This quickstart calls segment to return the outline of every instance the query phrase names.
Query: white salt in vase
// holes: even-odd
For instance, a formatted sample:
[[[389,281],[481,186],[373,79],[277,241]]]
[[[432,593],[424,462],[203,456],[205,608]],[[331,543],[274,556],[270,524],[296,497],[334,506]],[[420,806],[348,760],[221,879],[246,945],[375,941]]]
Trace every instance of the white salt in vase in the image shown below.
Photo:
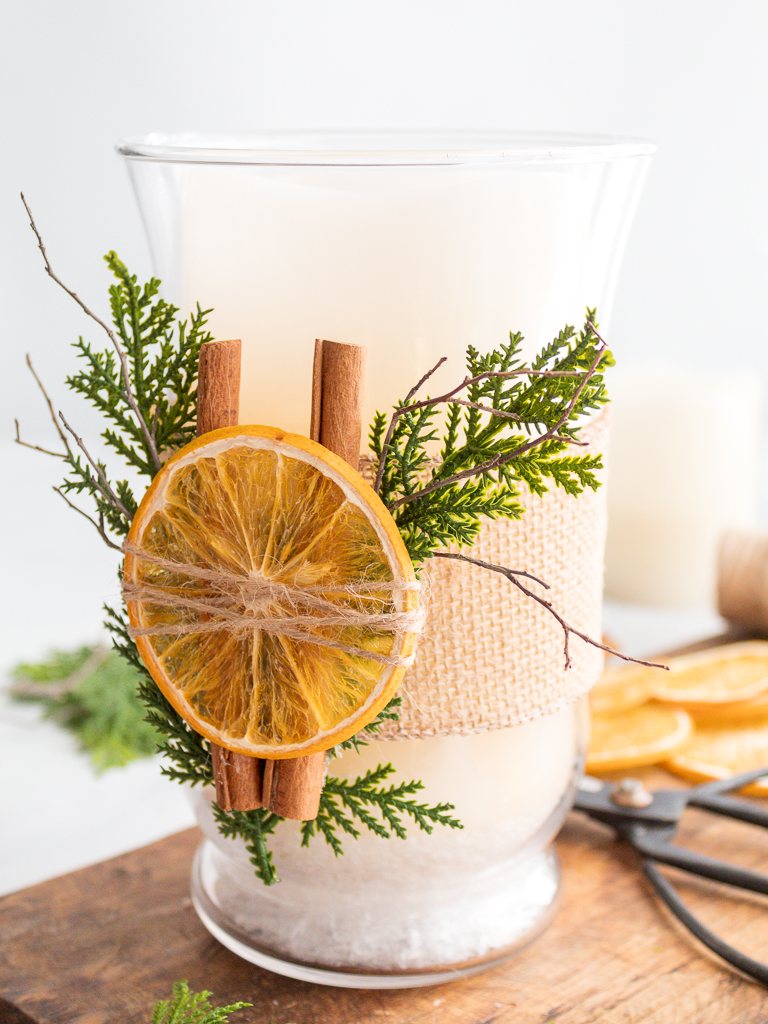
[[[625,238],[653,146],[637,141],[486,133],[356,135],[154,136],[122,143],[166,296],[186,313],[197,303],[213,310],[209,323],[215,338],[242,338],[241,419],[308,434],[313,340],[319,337],[368,347],[365,419],[397,402],[442,355],[449,359],[429,383],[434,395],[463,379],[465,347],[498,348],[512,330],[524,333],[527,359],[568,323],[582,325],[586,307],[596,307],[603,332]],[[445,560],[431,570],[431,618],[415,665],[406,675],[402,720],[370,747],[330,763],[330,774],[351,778],[388,761],[398,770],[387,782],[424,781],[418,802],[454,804],[463,831],[437,826],[429,836],[410,823],[407,838],[345,837],[343,856],[336,858],[320,836],[301,849],[297,823],[283,822],[269,840],[281,882],[267,889],[255,876],[243,844],[218,835],[206,791],[194,794],[204,839],[193,866],[193,900],[205,927],[238,955],[284,975],[332,985],[392,988],[436,983],[492,965],[534,939],[552,918],[560,883],[551,842],[569,808],[582,757],[580,698],[601,673],[601,654],[572,638],[573,669],[564,670],[562,632],[546,610],[516,594],[499,575]],[[573,626],[599,637],[605,502],[601,492],[572,499],[552,491],[541,500],[525,496],[528,512],[519,523],[488,524],[473,554],[534,573],[553,586],[548,596]],[[586,429],[595,450],[603,451],[605,420]]]

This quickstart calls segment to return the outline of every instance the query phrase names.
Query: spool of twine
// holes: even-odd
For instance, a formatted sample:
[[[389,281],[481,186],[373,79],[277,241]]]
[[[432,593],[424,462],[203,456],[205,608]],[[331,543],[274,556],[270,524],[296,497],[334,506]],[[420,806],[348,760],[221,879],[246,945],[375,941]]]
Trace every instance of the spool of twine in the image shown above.
[[[719,613],[730,622],[763,633],[768,633],[768,533],[741,529],[733,529],[723,533],[719,545],[717,563],[717,605]]]

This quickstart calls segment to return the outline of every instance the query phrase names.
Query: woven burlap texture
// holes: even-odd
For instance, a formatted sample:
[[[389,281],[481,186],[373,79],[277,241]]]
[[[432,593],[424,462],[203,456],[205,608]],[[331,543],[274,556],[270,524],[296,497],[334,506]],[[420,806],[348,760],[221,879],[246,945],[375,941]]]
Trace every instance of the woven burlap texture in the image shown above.
[[[549,612],[494,571],[446,559],[433,559],[428,563],[429,605],[427,622],[414,665],[407,672],[400,694],[403,698],[400,721],[383,727],[382,738],[397,739],[423,738],[470,733],[513,726],[561,708],[588,692],[602,672],[604,653],[576,637],[570,639],[571,668],[565,669],[562,628]],[[541,498],[524,492],[525,515],[519,520],[486,521],[477,544],[462,552],[495,564],[531,572],[551,586],[549,591],[529,585],[551,601],[569,624],[590,636],[600,640],[604,544],[607,518],[604,487],[573,498],[554,486]],[[604,452],[607,444],[608,414],[606,409],[584,426],[580,437],[590,445],[574,451]]]

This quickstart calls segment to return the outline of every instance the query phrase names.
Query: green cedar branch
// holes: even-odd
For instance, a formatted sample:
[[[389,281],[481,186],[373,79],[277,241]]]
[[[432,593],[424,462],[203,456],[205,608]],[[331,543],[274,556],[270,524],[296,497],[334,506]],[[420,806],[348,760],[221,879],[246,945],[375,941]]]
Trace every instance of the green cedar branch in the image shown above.
[[[343,854],[338,829],[357,839],[360,834],[354,823],[359,822],[381,838],[389,838],[391,834],[405,840],[407,831],[402,821],[402,814],[411,817],[421,830],[431,833],[436,824],[462,830],[463,825],[448,813],[455,806],[445,803],[430,807],[408,798],[424,788],[423,783],[415,780],[385,787],[381,783],[396,771],[391,764],[380,765],[352,781],[332,777],[326,778],[317,819],[301,823],[302,845],[307,847],[314,835],[321,834],[336,856]],[[381,821],[374,815],[371,811],[378,811]]]
[[[206,990],[196,993],[191,992],[186,979],[172,984],[172,999],[156,1002],[150,1024],[227,1024],[230,1014],[236,1011],[254,1005],[246,1002],[238,1002],[224,1007],[214,1007],[208,1002],[213,993]]]
[[[597,349],[591,364],[581,377],[573,395],[555,423],[543,432],[510,451],[501,452],[489,459],[445,478],[434,479],[417,491],[401,496],[389,504],[390,512],[408,502],[416,501],[439,489],[449,487],[471,477],[484,475],[524,455],[532,449],[541,446],[547,441],[580,444],[573,438],[560,436],[559,431],[567,423],[578,403],[584,389],[597,372],[607,350],[603,341]],[[400,412],[400,416],[417,408],[427,408],[442,402],[441,398],[420,403]],[[519,371],[515,376],[521,372],[528,376],[543,376],[542,371]],[[579,376],[572,373],[565,374],[559,373],[558,378]],[[481,379],[499,376],[488,372]],[[506,379],[510,374],[503,373],[500,379]],[[477,411],[481,406],[471,402]],[[492,410],[494,417],[499,415],[498,411]],[[516,414],[515,419],[522,419],[522,415]],[[589,327],[593,326],[587,321]]]

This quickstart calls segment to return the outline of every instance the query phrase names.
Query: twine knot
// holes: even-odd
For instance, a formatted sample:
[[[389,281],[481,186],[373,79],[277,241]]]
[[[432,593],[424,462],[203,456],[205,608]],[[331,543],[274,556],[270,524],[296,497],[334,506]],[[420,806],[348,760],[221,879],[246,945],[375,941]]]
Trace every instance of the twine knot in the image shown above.
[[[244,574],[166,559],[125,541],[123,551],[155,569],[147,580],[123,580],[122,593],[125,601],[178,613],[176,621],[129,627],[130,637],[188,635],[222,630],[237,634],[259,630],[301,642],[318,645],[392,666],[409,666],[415,657],[367,650],[360,640],[382,634],[392,636],[393,647],[408,634],[422,634],[426,617],[422,600],[415,610],[398,611],[395,606],[410,592],[421,593],[422,585],[417,581],[396,581],[361,579],[343,584],[327,583],[283,583],[278,578],[284,566],[272,565],[270,573],[253,569]]]

